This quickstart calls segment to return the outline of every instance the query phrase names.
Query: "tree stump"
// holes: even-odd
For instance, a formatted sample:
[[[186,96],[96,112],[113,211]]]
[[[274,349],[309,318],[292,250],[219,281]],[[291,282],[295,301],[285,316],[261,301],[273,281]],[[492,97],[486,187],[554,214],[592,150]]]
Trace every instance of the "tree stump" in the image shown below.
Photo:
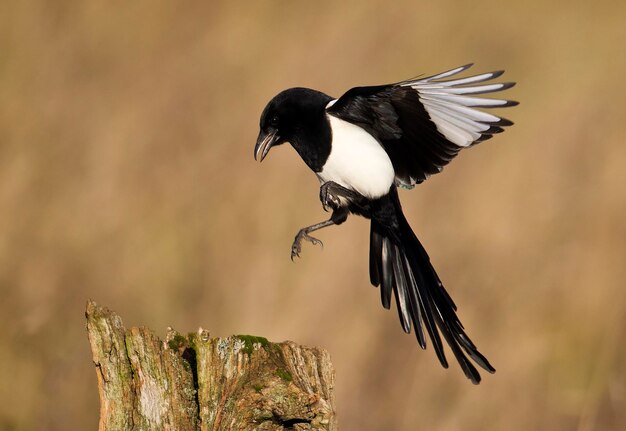
[[[205,329],[184,336],[169,328],[164,342],[148,329],[135,327],[125,330],[121,317],[89,300],[86,311],[87,329],[97,374],[100,400],[100,414],[99,431],[128,430],[203,430],[257,430],[261,431],[296,430],[337,430],[334,403],[334,371],[328,353],[323,349],[300,346],[292,342],[273,343],[262,337],[238,335],[222,338],[211,338]]]

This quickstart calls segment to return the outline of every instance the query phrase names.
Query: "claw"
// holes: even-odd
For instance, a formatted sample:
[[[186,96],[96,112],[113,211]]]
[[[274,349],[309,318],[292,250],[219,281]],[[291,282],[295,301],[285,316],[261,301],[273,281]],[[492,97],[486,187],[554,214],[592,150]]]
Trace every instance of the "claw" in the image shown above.
[[[310,242],[315,245],[319,245],[323,247],[323,242],[316,238],[309,235],[308,234],[305,229],[301,229],[297,234],[292,245],[291,252],[291,260],[293,261],[295,257],[300,257],[300,253],[302,248],[301,245],[302,240],[306,240]]]
[[[324,211],[329,212],[328,199],[328,190],[327,192],[328,187],[326,186],[326,182],[320,189],[320,200],[322,204]]]
[[[334,184],[331,182],[327,182],[322,185],[320,189],[320,198],[323,208],[326,212],[337,209],[341,204],[340,199],[328,189]]]
[[[296,239],[292,245],[291,254],[291,260],[294,261],[294,257],[298,257],[299,259],[301,250],[301,245],[299,241]]]

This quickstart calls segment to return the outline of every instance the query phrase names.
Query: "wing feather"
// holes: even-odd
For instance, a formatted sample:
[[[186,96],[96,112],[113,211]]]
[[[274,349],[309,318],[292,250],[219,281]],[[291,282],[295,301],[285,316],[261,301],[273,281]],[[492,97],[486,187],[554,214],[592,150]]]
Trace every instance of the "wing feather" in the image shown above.
[[[506,119],[476,108],[488,109],[515,106],[517,102],[504,99],[480,97],[475,95],[489,94],[505,90],[515,86],[513,82],[492,83],[486,82],[502,76],[503,71],[488,72],[461,78],[455,76],[471,68],[471,63],[432,76],[404,81],[394,84],[371,87],[357,87],[350,90],[326,109],[328,113],[360,126],[379,140],[389,155],[396,173],[396,184],[411,187],[443,169],[462,149],[491,138],[493,134],[499,133],[514,123]]]

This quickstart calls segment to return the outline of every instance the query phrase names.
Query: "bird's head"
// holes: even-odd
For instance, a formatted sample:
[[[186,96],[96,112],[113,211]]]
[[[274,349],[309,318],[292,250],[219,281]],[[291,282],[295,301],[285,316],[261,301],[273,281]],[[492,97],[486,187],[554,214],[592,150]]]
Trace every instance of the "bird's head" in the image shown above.
[[[267,105],[263,111],[260,121],[260,130],[254,150],[254,156],[255,160],[261,161],[265,158],[272,147],[288,142],[292,143],[298,139],[298,135],[310,129],[310,125],[322,115],[327,104],[332,98],[320,92],[304,88],[291,88],[276,95]]]

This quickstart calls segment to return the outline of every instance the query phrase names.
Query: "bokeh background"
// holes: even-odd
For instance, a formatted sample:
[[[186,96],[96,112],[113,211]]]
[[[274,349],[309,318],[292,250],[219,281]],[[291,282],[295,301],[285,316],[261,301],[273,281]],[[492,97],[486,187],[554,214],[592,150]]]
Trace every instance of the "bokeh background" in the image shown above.
[[[84,325],[83,308],[88,297],[121,313],[127,325],[146,325],[163,335],[168,325],[187,332],[201,325],[218,337],[243,332],[327,348],[337,371],[337,402],[341,430],[593,430],[626,430],[626,78],[626,5],[622,1],[520,2],[479,1],[239,2],[110,2],[34,0],[2,3],[0,12],[0,430],[94,430],[98,424],[97,386]],[[420,351],[413,337],[402,332],[395,312],[381,309],[378,291],[368,284],[368,223],[360,218],[320,233],[325,249],[307,245],[299,262],[289,261],[290,244],[298,228],[326,218],[318,200],[318,182],[290,147],[275,149],[261,166],[251,157],[261,110],[274,93],[291,86],[309,86],[337,96],[352,86],[384,83],[436,72],[475,61],[475,73],[506,68],[504,79],[519,82],[507,95],[522,104],[501,113],[517,123],[504,134],[462,154],[441,174],[401,197],[407,214],[455,301],[470,335],[499,371],[474,388],[455,365],[443,371],[431,350]]]

